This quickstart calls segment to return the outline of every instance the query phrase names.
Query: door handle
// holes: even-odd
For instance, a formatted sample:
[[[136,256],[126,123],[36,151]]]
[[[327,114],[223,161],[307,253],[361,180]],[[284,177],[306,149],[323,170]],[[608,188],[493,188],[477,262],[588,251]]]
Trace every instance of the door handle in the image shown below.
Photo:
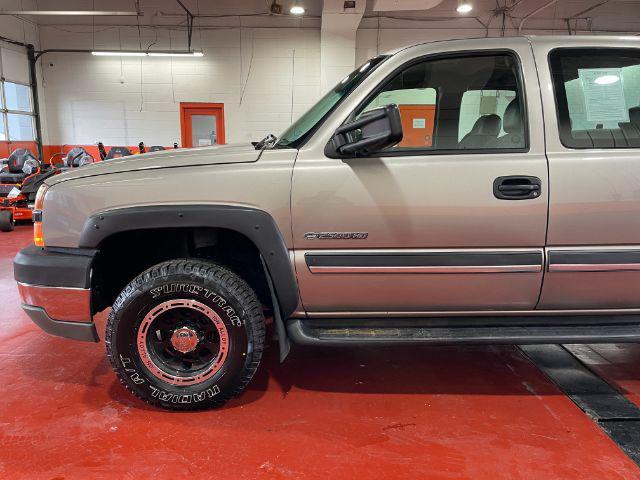
[[[520,200],[536,198],[540,196],[542,188],[542,183],[540,178],[531,176],[505,176],[496,178],[493,184],[493,192],[495,197],[499,199],[510,200]]]

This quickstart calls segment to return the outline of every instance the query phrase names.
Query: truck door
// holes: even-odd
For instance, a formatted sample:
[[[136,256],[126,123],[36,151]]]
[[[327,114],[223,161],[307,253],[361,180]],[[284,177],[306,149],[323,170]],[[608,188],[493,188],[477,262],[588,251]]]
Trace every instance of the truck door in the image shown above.
[[[640,307],[640,50],[638,41],[619,39],[579,40],[569,48],[557,48],[543,39],[535,39],[534,50],[541,75],[547,145],[551,184],[548,239],[548,264],[539,306],[543,309],[624,309]]]
[[[488,44],[486,49],[469,50],[470,42],[459,42],[459,49],[433,44],[413,47],[400,52],[384,62],[332,114],[312,139],[301,148],[294,168],[292,194],[294,254],[303,305],[310,316],[340,316],[347,315],[400,316],[439,312],[503,310],[530,310],[535,307],[541,287],[547,212],[548,188],[539,87],[530,46],[525,39],[515,39],[508,50],[500,39]],[[410,124],[410,132],[399,145],[364,158],[334,159],[324,155],[324,148],[338,126],[372,108],[394,103],[398,105],[404,127]]]

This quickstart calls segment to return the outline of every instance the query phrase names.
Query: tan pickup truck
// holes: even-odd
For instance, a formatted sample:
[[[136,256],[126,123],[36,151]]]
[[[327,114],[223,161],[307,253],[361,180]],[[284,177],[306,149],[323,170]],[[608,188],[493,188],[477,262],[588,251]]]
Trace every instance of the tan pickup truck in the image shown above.
[[[347,346],[388,344],[617,342],[640,341],[640,38],[583,36],[482,39],[426,43],[374,57],[352,72],[279,137],[271,135],[256,144],[167,151],[100,163],[48,179],[36,201],[34,243],[15,258],[15,274],[27,314],[46,332],[79,340],[98,341],[93,315],[111,306],[105,337],[108,355],[119,378],[134,394],[155,405],[176,409],[215,408],[243,390],[258,367],[265,343],[265,316],[273,317],[282,359],[288,354],[290,344]]]

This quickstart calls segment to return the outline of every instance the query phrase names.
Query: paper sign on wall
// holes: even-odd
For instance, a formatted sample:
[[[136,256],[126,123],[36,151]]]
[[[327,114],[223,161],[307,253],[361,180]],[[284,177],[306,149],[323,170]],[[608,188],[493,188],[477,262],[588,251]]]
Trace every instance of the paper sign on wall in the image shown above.
[[[414,118],[413,121],[412,125],[414,129],[422,129],[426,128],[426,120],[423,118]]]
[[[600,123],[611,122],[621,123],[629,121],[629,113],[624,94],[622,72],[622,68],[596,68],[592,69],[579,69],[578,71],[583,90],[587,117],[587,121]]]

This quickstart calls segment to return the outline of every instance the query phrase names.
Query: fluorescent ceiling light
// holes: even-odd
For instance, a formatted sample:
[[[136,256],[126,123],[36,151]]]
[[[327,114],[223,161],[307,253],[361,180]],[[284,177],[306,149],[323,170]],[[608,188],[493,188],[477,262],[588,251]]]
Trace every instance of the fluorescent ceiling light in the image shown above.
[[[290,13],[294,15],[301,15],[305,13],[305,10],[303,6],[297,4],[297,1],[290,9]]]
[[[468,1],[460,0],[458,2],[457,10],[458,13],[462,13],[462,14],[471,12],[473,10],[473,6]]]
[[[15,11],[0,11],[0,15],[55,15],[53,16],[62,15],[85,16],[142,16],[142,12],[124,11],[81,11],[77,10],[73,11],[63,11],[65,10],[58,11],[32,10],[30,11],[26,10],[22,11],[19,10]]]
[[[144,52],[140,52],[120,51],[91,51],[92,55],[97,56],[123,56],[142,57],[148,55]]]
[[[97,56],[142,57],[148,56],[155,57],[203,57],[203,51],[194,51],[190,52],[184,51],[151,51],[147,52],[139,51],[120,51],[116,50],[114,51],[92,51],[91,54]]]
[[[193,52],[148,52],[148,56],[174,56],[195,57],[201,57],[203,56],[203,52],[199,51],[195,51]]]
[[[608,85],[616,83],[621,79],[616,75],[604,75],[595,79],[595,83],[599,85]]]

